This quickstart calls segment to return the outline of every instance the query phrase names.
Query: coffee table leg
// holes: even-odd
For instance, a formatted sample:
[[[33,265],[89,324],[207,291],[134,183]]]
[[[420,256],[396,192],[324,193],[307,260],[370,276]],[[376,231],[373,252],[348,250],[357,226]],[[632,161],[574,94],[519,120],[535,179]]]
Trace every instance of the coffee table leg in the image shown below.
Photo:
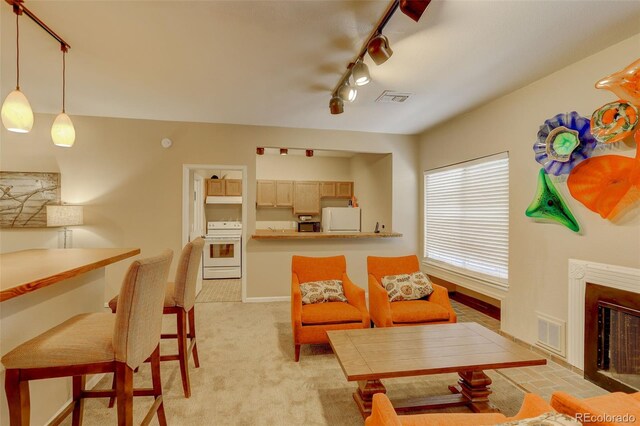
[[[372,400],[374,393],[386,393],[386,389],[380,380],[368,380],[366,381],[358,381],[358,387],[357,391],[353,393],[353,397],[364,419],[371,414]]]
[[[458,385],[449,386],[449,390],[454,393],[461,393],[468,401],[468,405],[471,410],[475,412],[494,412],[498,411],[489,401],[488,397],[492,392],[488,386],[493,382],[484,372],[480,370],[472,371],[459,372],[460,379],[458,381]]]

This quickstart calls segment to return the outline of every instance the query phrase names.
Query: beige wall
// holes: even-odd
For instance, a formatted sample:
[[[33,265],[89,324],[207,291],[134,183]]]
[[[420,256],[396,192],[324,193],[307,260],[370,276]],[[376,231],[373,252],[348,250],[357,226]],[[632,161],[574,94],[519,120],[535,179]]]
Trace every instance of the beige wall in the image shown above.
[[[182,192],[182,164],[246,165],[248,169],[248,233],[252,233],[255,222],[255,150],[258,145],[321,149],[349,149],[362,152],[393,153],[393,229],[406,235],[393,241],[372,240],[327,244],[322,242],[300,243],[248,241],[247,296],[252,297],[288,296],[291,254],[327,254],[349,253],[349,267],[355,281],[366,287],[365,256],[371,254],[411,253],[416,251],[418,215],[416,170],[418,166],[416,137],[412,136],[367,133],[154,121],[73,116],[77,134],[76,145],[70,149],[56,147],[51,144],[49,131],[53,116],[36,114],[34,128],[31,133],[22,135],[0,130],[1,169],[19,171],[59,171],[62,175],[62,201],[85,204],[85,225],[77,228],[74,238],[75,247],[115,246],[120,247],[141,247],[143,255],[151,255],[168,246],[178,253],[181,248]],[[3,230],[0,239],[0,251],[5,252],[27,248],[56,246],[56,232],[52,230]],[[107,268],[107,297],[116,293],[127,262]],[[159,143],[163,137],[170,137],[174,143],[170,149],[163,149]]]
[[[285,156],[277,155],[265,155],[259,156],[255,155],[256,169],[256,178],[267,180],[282,180],[339,181],[351,181],[350,163],[349,158],[343,157],[338,157],[318,156],[310,157],[295,155],[289,155]]]
[[[361,208],[361,227],[362,231],[370,232],[374,230],[376,221],[385,226],[386,231],[392,222],[391,218],[392,210],[392,195],[393,175],[392,166],[393,160],[392,155],[357,154],[350,159],[350,167],[355,189],[354,193]]]
[[[556,185],[581,225],[582,232],[577,234],[560,225],[537,223],[525,216],[524,212],[534,195],[539,164],[535,161],[532,148],[539,126],[547,119],[558,113],[576,111],[588,117],[600,105],[617,99],[610,92],[594,89],[594,83],[601,78],[626,66],[638,58],[640,39],[639,34],[473,111],[459,116],[422,135],[420,145],[420,170],[425,170],[504,151],[510,151],[510,219],[509,294],[503,305],[503,330],[532,344],[536,339],[536,311],[567,321],[568,259],[573,258],[637,268],[640,267],[640,204],[619,223],[613,223],[588,210],[568,194],[566,183]],[[611,153],[634,156],[635,150],[624,146]]]

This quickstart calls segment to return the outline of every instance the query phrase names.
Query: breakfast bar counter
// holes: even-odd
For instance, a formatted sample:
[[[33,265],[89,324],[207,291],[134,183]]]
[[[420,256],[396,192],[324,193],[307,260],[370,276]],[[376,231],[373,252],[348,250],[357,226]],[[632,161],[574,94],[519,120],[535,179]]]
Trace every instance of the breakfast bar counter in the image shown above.
[[[2,254],[0,256],[0,355],[4,355],[15,347],[78,314],[93,312],[111,312],[105,309],[106,266],[140,254],[139,248],[74,248],[70,249],[34,249]],[[30,383],[31,405],[39,409],[31,411],[31,424],[46,424],[67,401],[71,396],[70,380],[66,378],[46,380],[38,380]],[[0,365],[0,424],[9,424],[7,403],[4,388],[4,367]],[[97,376],[89,379],[88,387],[98,380]],[[114,280],[121,281],[122,277],[117,275]]]
[[[392,238],[402,237],[402,233],[388,232],[381,232],[377,233],[371,232],[350,232],[346,233],[334,232],[299,232],[292,230],[259,230],[254,231],[256,232],[250,237],[255,240],[312,240],[335,239],[369,239]]]

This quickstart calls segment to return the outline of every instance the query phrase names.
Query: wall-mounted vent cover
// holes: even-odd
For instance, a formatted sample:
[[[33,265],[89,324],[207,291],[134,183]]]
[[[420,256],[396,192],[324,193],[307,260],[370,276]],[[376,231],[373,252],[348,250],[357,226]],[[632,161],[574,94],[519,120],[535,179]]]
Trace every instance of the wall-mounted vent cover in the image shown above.
[[[376,99],[376,102],[381,103],[403,103],[407,101],[412,95],[411,93],[404,93],[386,90]]]
[[[565,331],[566,325],[565,321],[560,320],[538,312],[537,311],[538,337],[536,345],[563,356],[565,355]]]

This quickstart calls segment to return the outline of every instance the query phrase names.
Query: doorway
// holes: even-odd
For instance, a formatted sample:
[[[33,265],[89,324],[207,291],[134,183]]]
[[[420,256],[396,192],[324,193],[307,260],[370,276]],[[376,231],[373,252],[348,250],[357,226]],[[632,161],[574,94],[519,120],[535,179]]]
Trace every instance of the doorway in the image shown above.
[[[208,223],[241,222],[240,265],[240,278],[205,279],[204,275],[211,276],[210,271],[203,275],[203,267],[205,263],[211,265],[212,259],[208,259],[208,247],[206,243],[203,255],[203,263],[199,271],[196,289],[197,301],[237,301],[246,302],[246,278],[247,202],[247,167],[238,165],[192,164],[183,164],[182,229],[182,244],[200,236],[206,236],[212,232],[208,228]],[[241,197],[207,197],[208,185],[219,186],[228,177],[233,177],[233,184],[241,184]],[[212,249],[212,257],[219,251]]]

